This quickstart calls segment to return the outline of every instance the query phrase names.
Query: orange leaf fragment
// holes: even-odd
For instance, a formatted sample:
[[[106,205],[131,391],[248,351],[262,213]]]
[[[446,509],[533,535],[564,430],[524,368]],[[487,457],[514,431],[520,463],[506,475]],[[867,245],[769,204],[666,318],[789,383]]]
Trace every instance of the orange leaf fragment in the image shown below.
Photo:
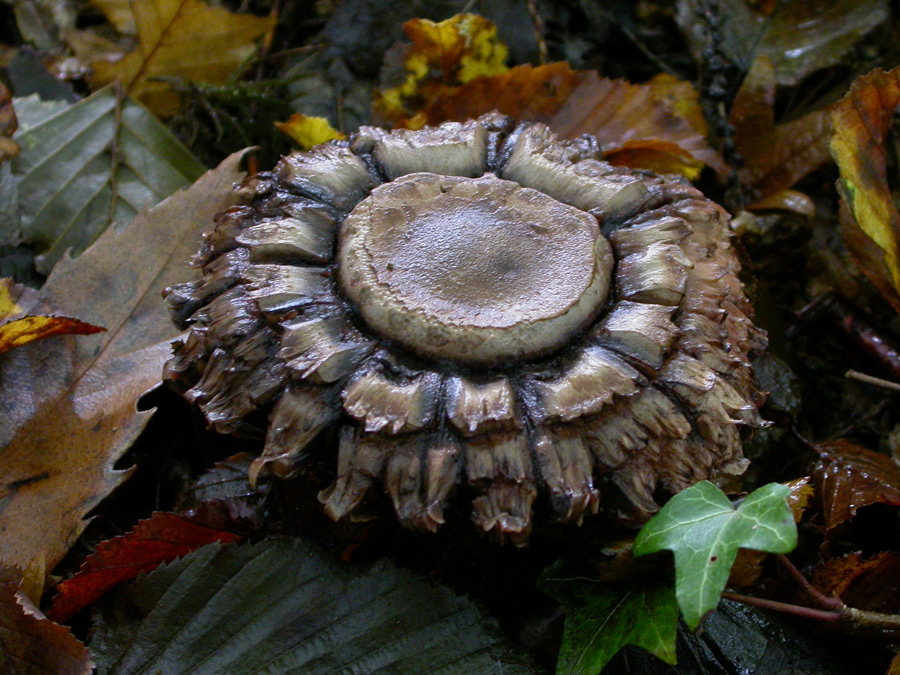
[[[95,552],[86,558],[79,571],[71,578],[59,584],[48,617],[56,621],[64,621],[91,604],[120,584],[136,577],[141,572],[148,572],[160,565],[182,556],[202,546],[215,542],[228,543],[239,540],[240,536],[231,532],[199,524],[196,518],[169,513],[158,512],[148,519],[141,521],[131,532],[99,544]]]
[[[668,77],[658,77],[645,84],[636,85],[623,80],[603,79],[592,71],[584,74],[580,82],[566,102],[550,122],[550,127],[563,138],[575,138],[586,133],[596,136],[603,150],[604,158],[612,163],[670,173],[679,173],[693,179],[698,177],[703,165],[708,165],[721,172],[727,170],[722,160],[706,141],[706,126],[699,104],[699,97],[691,84]]]
[[[0,161],[17,156],[20,149],[17,143],[12,140],[13,135],[17,129],[17,120],[13,106],[12,99],[12,94],[8,87],[0,80]]]
[[[91,655],[87,648],[73,636],[69,629],[47,619],[20,590],[22,575],[16,568],[0,565],[0,651],[3,655],[2,661],[7,672],[19,675],[44,675],[48,673],[59,675],[89,675],[93,670]]]
[[[33,341],[61,334],[91,334],[107,330],[74,318],[44,314],[49,307],[40,300],[39,293],[27,287],[16,284],[10,279],[0,279],[0,354]],[[38,310],[42,314],[34,314]]]
[[[426,125],[416,114],[430,101],[437,99],[445,91],[462,85],[480,76],[492,76],[506,71],[507,48],[497,37],[496,27],[489,19],[473,14],[459,14],[439,23],[424,19],[413,19],[403,24],[403,30],[413,43],[403,51],[401,72],[395,77],[401,83],[375,92],[375,109],[395,125],[416,129]]]
[[[841,221],[848,248],[861,268],[895,309],[900,313],[900,213],[894,204],[888,180],[886,157],[887,135],[900,99],[900,67],[888,72],[876,70],[856,80],[847,96],[836,105],[833,115],[834,133],[831,139],[831,150],[840,172],[838,187],[841,197]]]
[[[884,551],[867,560],[859,553],[852,553],[842,557],[826,560],[818,564],[813,571],[811,581],[815,587],[828,596],[837,596],[847,605],[863,610],[894,614],[900,611],[900,555],[894,552]]]
[[[819,497],[826,529],[831,529],[853,518],[859,508],[876,503],[900,505],[900,468],[888,456],[874,452],[843,439],[814,445],[820,457],[813,472],[816,493]]]
[[[283,133],[290,137],[302,150],[308,150],[317,145],[332,140],[345,139],[346,135],[332,127],[328,120],[324,117],[308,116],[295,112],[286,122],[276,122],[275,126]]]
[[[582,74],[572,70],[563,61],[536,67],[529,65],[518,66],[498,75],[478,77],[459,87],[440,90],[413,119],[413,123],[420,126],[440,124],[445,121],[463,121],[495,110],[515,118],[548,122],[571,95],[582,78]]]

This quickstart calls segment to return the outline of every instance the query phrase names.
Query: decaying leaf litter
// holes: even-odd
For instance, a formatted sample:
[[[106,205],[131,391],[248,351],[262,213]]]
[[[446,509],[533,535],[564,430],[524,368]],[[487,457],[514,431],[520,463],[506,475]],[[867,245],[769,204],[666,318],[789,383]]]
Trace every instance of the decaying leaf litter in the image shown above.
[[[641,582],[642,573],[658,580],[669,564],[663,556],[632,558],[626,533],[591,526],[538,528],[529,550],[517,553],[476,540],[461,521],[430,538],[402,533],[386,520],[332,526],[321,515],[316,495],[329,481],[329,461],[313,461],[299,482],[248,486],[233,451],[259,452],[260,446],[211,436],[191,413],[161,391],[151,397],[157,417],[135,407],[141,394],[155,385],[175,331],[158,302],[159,290],[191,275],[183,266],[212,215],[229,202],[237,161],[129,224],[136,212],[197,177],[199,161],[210,166],[254,141],[266,144],[260,158],[289,151],[288,136],[271,131],[291,116],[289,136],[307,145],[371,122],[408,128],[475,116],[491,110],[548,123],[559,134],[595,133],[605,160],[617,165],[681,174],[733,212],[750,207],[735,223],[742,237],[744,277],[772,346],[755,370],[771,396],[762,416],[774,422],[744,446],[753,463],[742,488],[811,475],[816,497],[799,522],[801,548],[790,557],[822,593],[837,593],[853,609],[895,615],[897,597],[885,583],[896,549],[896,414],[892,391],[843,377],[848,367],[890,380],[899,378],[895,315],[897,150],[891,115],[896,107],[896,18],[886,2],[849,3],[726,1],[559,6],[522,2],[472,4],[482,18],[449,19],[459,8],[436,10],[400,2],[387,13],[366,2],[319,3],[314,14],[289,2],[253,7],[255,18],[193,1],[138,4],[102,3],[45,15],[28,2],[2,8],[19,29],[3,59],[15,98],[4,98],[0,225],[11,270],[26,279],[22,252],[38,253],[38,269],[50,273],[36,317],[64,317],[107,329],[96,336],[56,336],[15,348],[0,358],[3,376],[4,438],[3,560],[19,569],[23,592],[48,609],[59,579],[103,610],[104,644],[91,644],[103,673],[112,670],[125,620],[117,611],[132,592],[147,602],[183,572],[164,547],[142,544],[140,519],[177,508],[201,528],[271,541],[274,535],[307,536],[335,552],[364,595],[380,577],[356,567],[384,554],[482,603],[508,634],[486,650],[506,665],[552,669],[568,612],[612,627],[580,636],[567,626],[558,672],[595,672],[622,645],[635,642],[683,668],[699,653],[707,673],[766,657],[721,649],[760,619],[726,606],[706,618],[701,636],[675,635],[670,592]],[[767,630],[795,643],[778,657],[799,667],[838,673],[846,656],[876,672],[890,660],[890,640],[856,635],[834,657],[814,657],[813,625],[769,623]],[[138,528],[121,538],[149,554],[134,570],[168,565],[96,603],[88,591],[105,564],[84,559],[99,543]],[[630,588],[627,598],[655,597],[657,640],[635,639],[606,607],[609,588],[600,579]],[[775,559],[757,553],[745,595],[816,607]],[[437,629],[411,651],[396,646],[367,666],[437,662],[448,636]],[[169,635],[195,641],[214,663],[226,663],[224,650],[162,617]],[[195,49],[197,68],[171,63],[166,40],[176,34]],[[67,132],[61,163],[41,140],[41,127]],[[211,548],[189,564],[213,583]],[[614,672],[644,658],[628,647],[607,669]],[[557,563],[544,586],[562,605],[535,589],[538,572]],[[66,248],[88,246],[76,259],[53,263]],[[163,115],[190,151],[151,118]],[[86,612],[73,618],[77,637],[86,635]],[[71,672],[85,672],[86,660],[72,652]],[[239,556],[255,557],[248,544],[228,544]],[[222,579],[226,605],[242,603]],[[420,593],[412,580],[399,582],[402,593]],[[376,629],[376,618],[366,617],[363,638]],[[412,625],[392,635],[401,646]],[[109,493],[135,464],[124,487]],[[175,216],[185,230],[166,231]],[[105,90],[113,72],[123,79]]]

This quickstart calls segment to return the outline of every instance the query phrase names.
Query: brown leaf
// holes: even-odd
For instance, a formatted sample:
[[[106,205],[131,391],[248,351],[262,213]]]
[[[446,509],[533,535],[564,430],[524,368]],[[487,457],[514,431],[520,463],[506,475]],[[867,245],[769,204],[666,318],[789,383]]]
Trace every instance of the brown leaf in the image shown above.
[[[4,671],[18,675],[89,675],[94,669],[89,650],[72,635],[69,629],[49,621],[19,590],[22,574],[15,569],[0,564],[0,658]]]
[[[604,158],[615,164],[681,174],[696,179],[704,163],[723,173],[726,168],[720,157],[706,142],[706,127],[699,105],[698,95],[690,83],[675,80],[667,76],[655,78],[646,84],[637,85],[621,80],[602,79],[593,71],[586,73],[567,101],[548,124],[562,138],[575,138],[586,133],[596,136],[602,147]]]
[[[164,116],[174,114],[179,106],[179,98],[168,83],[158,80],[167,77],[181,77],[193,82],[225,84],[234,71],[255,49],[254,41],[274,26],[275,18],[262,18],[247,14],[233,14],[222,7],[214,7],[197,0],[147,0],[129,3],[139,41],[138,48],[113,64],[102,59],[94,63],[93,85],[96,90],[119,78],[128,93],[158,114]],[[119,18],[120,25],[128,22]]]
[[[877,70],[855,81],[848,94],[834,109],[834,134],[831,140],[831,151],[840,170],[838,187],[841,197],[841,221],[848,248],[860,267],[894,308],[900,313],[900,214],[894,204],[888,180],[886,157],[887,135],[900,99],[900,67],[888,72]]]
[[[140,396],[159,383],[163,365],[171,353],[169,342],[177,335],[160,296],[163,288],[189,279],[192,274],[184,262],[190,258],[201,232],[210,226],[214,215],[237,200],[233,186],[240,178],[240,152],[228,158],[219,168],[206,174],[191,187],[142,213],[120,233],[111,228],[75,260],[64,259],[55,267],[43,290],[43,298],[66,311],[85,316],[90,322],[107,326],[110,332],[76,340],[69,336],[25,346],[0,356],[0,407],[5,411],[0,433],[0,542],[0,560],[23,567],[43,555],[48,569],[56,565],[85,525],[82,517],[129,474],[112,468],[147,423],[152,411],[137,412],[136,405]]]
[[[871,451],[845,440],[837,440],[815,445],[820,457],[813,472],[816,493],[820,500],[825,526],[829,530],[853,518],[859,508],[876,503],[900,505],[900,469],[888,456]]]
[[[734,100],[729,120],[735,128],[734,140],[736,148],[745,161],[739,174],[747,190],[752,210],[779,207],[809,213],[811,201],[797,197],[797,193],[786,192],[795,183],[828,161],[830,157],[827,143],[831,128],[831,107],[824,107],[791,122],[776,126],[773,106],[776,86],[775,72],[767,57],[762,56],[755,60]]]
[[[411,122],[419,127],[426,125],[435,125],[448,120],[460,121],[476,117],[494,110],[514,118],[548,122],[570,96],[583,76],[579,73],[571,70],[566,63],[559,62],[536,67],[529,65],[518,66],[498,75],[478,77],[459,87],[447,88],[434,92],[424,109],[412,118]]]
[[[131,532],[99,544],[94,553],[88,556],[77,573],[71,578],[59,584],[52,606],[46,615],[52,620],[62,622],[93,603],[108,592],[122,583],[136,577],[141,572],[149,572],[161,564],[182,556],[200,547],[213,542],[229,543],[242,539],[238,534],[200,524],[196,516],[186,516],[160,512],[141,522]]]
[[[106,329],[72,318],[45,314],[53,310],[40,302],[39,293],[27,287],[16,284],[10,279],[0,279],[0,354],[33,341],[64,334],[91,334],[104,331]]]
[[[12,101],[12,93],[3,81],[0,79],[0,163],[5,159],[17,156],[19,152],[19,145],[12,140],[13,135],[18,128],[17,121]]]
[[[844,604],[863,610],[893,614],[900,612],[900,555],[894,552],[885,551],[865,561],[859,553],[854,553],[838,558],[823,561],[816,566],[810,579],[814,586],[828,596],[838,596]]]

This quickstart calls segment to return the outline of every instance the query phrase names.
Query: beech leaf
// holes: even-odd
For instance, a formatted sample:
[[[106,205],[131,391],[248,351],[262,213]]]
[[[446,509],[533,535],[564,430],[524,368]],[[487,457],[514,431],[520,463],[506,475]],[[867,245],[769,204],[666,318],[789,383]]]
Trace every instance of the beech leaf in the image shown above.
[[[551,572],[543,577],[540,583],[541,589],[563,603],[566,612],[564,634],[557,661],[556,675],[594,675],[600,672],[622,647],[629,644],[639,646],[673,666],[676,662],[675,648],[678,619],[678,608],[673,587],[668,582],[637,584],[609,584],[585,578],[572,578],[558,577]]]
[[[841,198],[841,222],[849,250],[861,268],[895,309],[900,313],[900,213],[893,202],[888,180],[886,152],[887,135],[900,99],[900,67],[888,72],[878,69],[856,80],[845,98],[837,104],[833,114],[834,132],[831,141],[831,150],[840,172],[838,187]]]
[[[121,227],[129,223],[142,208],[153,205],[198,178],[204,169],[188,151],[152,114],[132,100],[125,98],[113,87],[108,87],[71,106],[44,106],[34,95],[19,105],[21,128],[15,138],[23,150],[12,163],[13,173],[18,179],[23,239],[44,251],[35,264],[46,275],[69,248],[77,255],[111,224]]]
[[[230,543],[241,538],[236,534],[199,523],[197,518],[170,513],[156,513],[150,518],[142,521],[129,533],[100,543],[92,554],[87,557],[77,573],[57,586],[57,592],[47,616],[52,620],[62,622],[91,604],[121,583],[137,577],[140,572],[148,572],[165,563],[212,542]]]
[[[93,668],[91,656],[86,647],[73,636],[68,628],[54,623],[47,619],[19,589],[23,575],[15,569],[0,564],[0,668],[4,672],[17,675],[91,675]]]
[[[636,556],[668,550],[675,554],[676,592],[679,606],[687,624],[692,629],[696,629],[705,615],[716,607],[740,547],[774,553],[788,553],[797,544],[797,528],[787,500],[790,494],[790,487],[774,483],[759,488],[745,498],[735,508],[723,491],[708,481],[703,481],[675,495],[641,530],[635,540],[634,552]]]
[[[112,468],[115,462],[128,449],[148,421],[152,411],[137,412],[136,404],[143,394],[159,384],[163,365],[171,354],[170,341],[177,336],[160,295],[165,287],[188,280],[193,272],[186,265],[203,230],[211,227],[213,216],[237,200],[233,185],[240,180],[240,153],[229,157],[219,168],[204,175],[193,187],[140,214],[120,233],[110,228],[78,258],[60,260],[42,290],[43,299],[67,313],[77,313],[91,323],[107,327],[108,332],[91,336],[61,336],[21,347],[0,356],[0,407],[4,412],[0,433],[0,561],[26,568],[34,559],[52,570],[84,527],[83,517],[129,474]]]
[[[52,309],[40,301],[39,292],[15,283],[10,279],[0,279],[0,354],[34,341],[61,334],[93,334],[106,329],[73,318],[48,314]]]
[[[101,87],[118,79],[130,95],[161,116],[169,116],[177,111],[180,101],[170,84],[158,78],[183,78],[192,82],[203,82],[215,85],[225,84],[236,68],[246,60],[255,49],[254,41],[275,26],[275,17],[263,18],[248,14],[234,14],[221,7],[213,7],[199,0],[144,0],[129,3],[139,43],[137,49],[116,62],[98,61],[93,64],[95,87]],[[122,26],[128,22],[118,17],[117,22]]]
[[[269,539],[255,545],[206,546],[139,579],[117,592],[115,600],[98,614],[90,646],[96,656],[99,673],[230,673],[367,673],[384,672],[415,675],[428,672],[482,674],[531,672],[504,644],[496,628],[471,602],[384,561],[368,568],[339,564],[300,540]]]
[[[886,455],[874,452],[845,440],[840,439],[830,442],[818,444],[814,447],[820,455],[813,472],[817,495],[820,500],[825,526],[829,530],[854,517],[859,508],[876,503],[900,505],[900,468]]]

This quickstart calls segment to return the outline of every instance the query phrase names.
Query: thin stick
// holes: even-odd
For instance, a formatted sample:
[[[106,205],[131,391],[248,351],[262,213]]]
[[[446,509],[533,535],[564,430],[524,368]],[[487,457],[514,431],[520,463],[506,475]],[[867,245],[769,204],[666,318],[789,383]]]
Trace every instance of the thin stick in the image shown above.
[[[526,0],[530,17],[532,22],[534,32],[538,47],[540,65],[545,65],[548,61],[548,50],[544,35],[544,29],[543,22],[538,12],[536,0]]]
[[[836,622],[842,620],[844,614],[839,611],[832,611],[818,610],[796,605],[739,594],[726,591],[721,594],[723,598],[734,600],[742,603],[780,612],[802,617],[819,620]]]
[[[846,378],[851,379],[868,384],[881,387],[896,392],[900,392],[900,384],[872,376],[852,370],[848,370],[845,374]]]
[[[826,596],[811,584],[807,579],[793,564],[784,554],[777,554],[777,558],[800,586],[811,596],[822,605],[834,611],[839,611],[845,606],[838,598]]]

